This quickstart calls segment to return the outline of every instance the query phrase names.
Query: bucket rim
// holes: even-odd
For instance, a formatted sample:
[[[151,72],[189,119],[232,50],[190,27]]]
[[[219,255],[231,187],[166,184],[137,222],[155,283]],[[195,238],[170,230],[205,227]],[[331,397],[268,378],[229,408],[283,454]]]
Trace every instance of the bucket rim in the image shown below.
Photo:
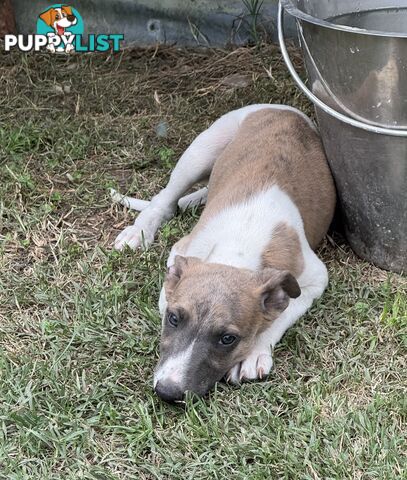
[[[349,33],[382,37],[401,38],[407,38],[407,33],[393,32],[386,32],[375,30],[370,30],[343,25],[335,24],[326,20],[321,19],[308,14],[296,7],[292,2],[292,0],[280,0],[281,4],[288,14],[296,18],[316,25],[335,30],[343,31]]]

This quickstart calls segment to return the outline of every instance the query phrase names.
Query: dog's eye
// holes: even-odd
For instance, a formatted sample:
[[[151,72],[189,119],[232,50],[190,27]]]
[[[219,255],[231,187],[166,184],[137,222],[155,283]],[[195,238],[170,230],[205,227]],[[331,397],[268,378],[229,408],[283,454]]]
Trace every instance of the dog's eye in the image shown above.
[[[168,313],[167,318],[167,319],[169,323],[172,327],[177,327],[179,322],[179,320],[177,316],[173,313]]]
[[[219,342],[220,343],[223,345],[229,345],[233,344],[236,340],[236,336],[229,334],[225,334],[221,336]]]
[[[55,18],[57,19],[55,20],[59,20],[60,19],[60,15],[58,13]]]

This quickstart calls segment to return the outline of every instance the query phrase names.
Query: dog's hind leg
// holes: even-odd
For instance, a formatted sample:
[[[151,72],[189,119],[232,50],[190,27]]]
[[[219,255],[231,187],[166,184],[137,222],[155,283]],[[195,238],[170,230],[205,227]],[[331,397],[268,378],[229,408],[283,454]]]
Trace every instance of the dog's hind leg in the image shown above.
[[[180,158],[171,175],[167,186],[152,198],[151,202],[144,208],[138,216],[133,226],[128,227],[120,233],[115,242],[115,248],[120,250],[126,245],[133,249],[143,245],[148,246],[154,239],[157,230],[164,221],[168,220],[174,215],[178,201],[193,185],[209,176],[217,158],[234,137],[239,128],[240,124],[248,114],[261,108],[265,108],[265,105],[251,105],[225,114],[196,138]]]
[[[208,193],[208,187],[204,187],[200,189],[184,196],[180,198],[178,202],[178,206],[181,211],[184,211],[188,209],[206,204]]]

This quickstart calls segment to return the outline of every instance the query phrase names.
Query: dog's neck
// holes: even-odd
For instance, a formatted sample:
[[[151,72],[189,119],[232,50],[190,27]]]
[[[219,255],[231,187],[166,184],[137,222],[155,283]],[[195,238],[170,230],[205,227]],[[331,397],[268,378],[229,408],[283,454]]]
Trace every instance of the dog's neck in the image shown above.
[[[257,193],[250,198],[240,203],[222,210],[202,225],[198,222],[191,234],[191,238],[184,255],[197,257],[206,262],[223,264],[253,270],[258,270],[274,263],[274,254],[268,254],[270,241],[273,237],[273,233],[279,225],[285,225],[287,218],[294,219],[292,226],[301,225],[302,221],[291,199],[281,190],[277,186],[273,186],[264,191]],[[283,269],[289,261],[290,252],[285,259],[281,255],[277,261]]]

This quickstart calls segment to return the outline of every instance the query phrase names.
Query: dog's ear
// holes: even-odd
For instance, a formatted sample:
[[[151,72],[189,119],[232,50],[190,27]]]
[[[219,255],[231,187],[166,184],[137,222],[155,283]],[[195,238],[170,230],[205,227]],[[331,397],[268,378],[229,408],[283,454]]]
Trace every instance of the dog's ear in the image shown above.
[[[261,286],[257,288],[257,294],[259,298],[262,311],[266,316],[270,316],[274,313],[281,313],[287,308],[290,298],[296,298],[301,295],[301,290],[297,281],[293,275],[289,272],[270,268],[266,268],[260,275]]]
[[[167,292],[172,291],[175,289],[182,276],[189,267],[201,261],[197,258],[193,257],[187,257],[176,255],[174,259],[174,264],[169,267],[165,279],[165,288]]]
[[[53,16],[54,18],[53,12],[53,8],[51,8],[39,15],[39,19],[40,17],[48,26],[52,26],[53,22]]]
[[[188,264],[188,259],[185,257],[178,255],[174,257],[174,264],[168,268],[167,274],[166,277],[166,282],[173,283],[178,283],[184,271]]]
[[[72,7],[65,5],[64,4],[61,8],[61,10],[65,12],[68,15],[73,15],[72,8]]]

